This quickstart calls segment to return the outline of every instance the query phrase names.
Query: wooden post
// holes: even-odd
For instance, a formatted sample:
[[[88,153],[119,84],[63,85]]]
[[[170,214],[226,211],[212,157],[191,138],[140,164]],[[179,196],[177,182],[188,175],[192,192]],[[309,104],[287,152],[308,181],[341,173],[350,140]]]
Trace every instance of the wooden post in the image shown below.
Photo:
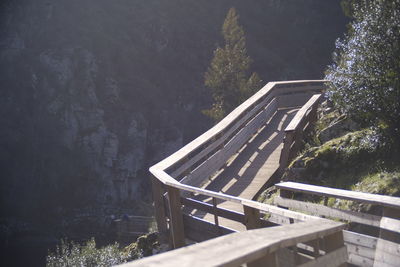
[[[185,241],[184,228],[182,212],[182,206],[180,200],[180,190],[173,187],[169,186],[167,188],[169,199],[170,221],[170,235],[172,240],[172,244],[174,249],[185,246]]]
[[[276,252],[272,252],[274,253],[270,253],[263,257],[257,260],[247,263],[247,266],[250,267],[276,267],[280,266],[278,264],[277,256]]]
[[[279,163],[282,168],[286,168],[288,166],[289,162],[289,157],[291,146],[293,142],[294,136],[294,131],[285,131],[285,136],[283,142],[283,148],[281,152],[280,159]]]
[[[260,214],[259,210],[254,208],[243,205],[245,220],[246,229],[249,230],[254,229],[261,228],[261,223]],[[257,267],[268,266],[275,267],[277,266],[277,262],[276,253],[272,253],[258,259],[254,261],[247,263],[247,267]]]
[[[380,229],[379,237],[386,240],[397,243],[400,243],[400,233],[395,233],[395,232],[383,229]],[[393,219],[399,220],[400,216],[400,209],[398,209],[387,207],[383,207],[383,212],[382,217],[395,218]]]
[[[279,193],[280,197],[284,198],[291,199],[294,197],[294,193],[292,191],[281,189],[279,189]],[[288,220],[285,220],[285,223],[293,224],[294,223],[294,219],[292,218],[284,218]],[[288,209],[287,207],[281,206],[278,203],[278,207],[279,207],[283,209]]]
[[[167,224],[165,207],[164,198],[164,192],[163,185],[157,178],[152,175],[151,176],[151,182],[152,186],[153,198],[155,210],[155,216],[157,224],[158,233],[159,233],[160,242],[163,243],[167,242],[168,236],[168,228]]]
[[[317,117],[318,113],[317,113],[319,102],[319,101],[315,103],[311,108],[310,114],[309,121],[310,124],[314,124],[317,120],[318,119]]]
[[[248,230],[261,228],[261,223],[260,214],[259,210],[254,208],[243,205],[245,222],[246,229]]]
[[[214,196],[212,199],[213,207],[214,217],[214,221],[217,231],[219,234],[219,235],[223,234],[221,232],[221,230],[219,226],[218,213],[217,204],[217,200]]]
[[[331,252],[344,246],[343,232],[341,231],[339,231],[324,237],[324,249],[327,255],[330,251]],[[348,263],[344,263],[339,266],[341,267],[346,267]]]

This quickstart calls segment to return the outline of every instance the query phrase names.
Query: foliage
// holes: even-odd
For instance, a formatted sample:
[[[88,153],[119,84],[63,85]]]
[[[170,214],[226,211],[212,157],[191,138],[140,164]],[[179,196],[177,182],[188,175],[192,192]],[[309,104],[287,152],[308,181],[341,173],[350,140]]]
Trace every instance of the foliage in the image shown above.
[[[337,40],[336,45],[337,50],[334,55],[334,63],[327,68],[326,79],[332,81],[329,85],[329,93],[331,98],[340,109],[361,121],[370,123],[379,121],[388,125],[393,130],[399,132],[400,118],[400,0],[379,0],[365,1],[353,1],[352,12],[354,19],[347,35],[343,40]]]
[[[131,252],[125,252],[120,250],[118,243],[101,248],[96,248],[96,244],[94,239],[90,239],[92,240],[87,241],[85,245],[81,245],[73,242],[68,242],[64,240],[61,241],[61,245],[57,247],[55,253],[50,253],[47,257],[47,266],[51,267],[68,266],[111,266],[123,263],[134,258],[137,255],[132,255]]]
[[[384,171],[394,171],[399,168],[400,164],[398,157],[399,149],[395,142],[390,135],[391,132],[384,128],[368,128],[349,133],[326,142],[319,146],[311,147],[302,152],[290,165],[284,176],[284,179],[337,188],[349,189],[355,184],[362,180],[366,176]]]
[[[233,7],[228,12],[227,16],[223,24],[222,32],[225,42],[224,48],[218,47],[214,52],[214,57],[205,75],[205,86],[211,88],[214,102],[212,108],[203,113],[217,121],[221,119],[238,105],[245,100],[259,88],[261,84],[261,80],[255,72],[248,77],[248,72],[251,62],[251,58],[247,55],[245,37],[243,28],[238,23],[238,15]]]

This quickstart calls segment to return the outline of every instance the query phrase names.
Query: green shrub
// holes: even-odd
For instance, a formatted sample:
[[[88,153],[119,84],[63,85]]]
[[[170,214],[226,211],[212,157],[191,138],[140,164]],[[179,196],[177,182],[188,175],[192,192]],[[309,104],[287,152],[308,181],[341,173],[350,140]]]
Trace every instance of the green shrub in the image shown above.
[[[345,38],[336,42],[337,50],[334,55],[334,63],[327,68],[326,79],[330,81],[328,93],[333,101],[340,109],[354,118],[372,125],[377,122],[383,122],[398,133],[400,122],[400,15],[400,0],[362,0],[354,2],[352,9],[354,20],[350,25],[349,32]]]
[[[55,253],[49,253],[46,260],[46,265],[50,267],[67,266],[111,266],[123,263],[136,257],[129,252],[120,250],[118,243],[100,248],[96,248],[96,244],[93,237],[91,240],[87,241],[85,245],[81,245],[73,242],[62,240],[60,246],[57,246]]]

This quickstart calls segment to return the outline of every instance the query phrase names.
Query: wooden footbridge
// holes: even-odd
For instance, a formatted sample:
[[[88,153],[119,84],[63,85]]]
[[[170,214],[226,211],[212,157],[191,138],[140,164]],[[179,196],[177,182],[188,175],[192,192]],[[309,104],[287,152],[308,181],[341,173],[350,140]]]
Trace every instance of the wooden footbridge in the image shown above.
[[[316,119],[317,107],[324,89],[324,81],[307,81],[271,82],[229,114],[212,128],[167,158],[150,168],[157,224],[161,238],[176,250],[129,263],[123,266],[239,266],[243,265],[252,266],[343,266],[347,264],[363,266],[400,266],[400,198],[376,195],[288,182],[275,185],[280,189],[280,196],[275,199],[275,205],[269,205],[253,201],[266,186],[275,184],[290,161],[301,147],[302,137]],[[377,215],[336,209],[323,205],[295,200],[301,193],[328,198],[345,199],[374,205]]]

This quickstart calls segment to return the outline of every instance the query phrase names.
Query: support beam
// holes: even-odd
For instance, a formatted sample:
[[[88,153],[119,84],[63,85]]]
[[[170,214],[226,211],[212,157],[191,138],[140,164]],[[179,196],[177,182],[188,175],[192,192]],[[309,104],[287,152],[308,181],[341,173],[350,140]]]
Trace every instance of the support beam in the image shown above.
[[[173,249],[185,246],[185,241],[184,228],[182,212],[182,206],[180,200],[180,190],[173,187],[168,186],[167,190],[169,198],[170,220],[170,234],[172,242]]]
[[[263,257],[257,260],[247,263],[247,267],[276,267],[280,266],[278,264],[277,256],[276,252],[272,252],[274,253],[270,253]]]
[[[165,207],[164,198],[164,191],[163,184],[156,178],[152,175],[151,176],[151,182],[152,186],[153,198],[155,210],[155,215],[160,241],[162,243],[166,243],[168,239],[168,228],[167,224]]]
[[[325,237],[324,238],[324,249],[326,253],[327,254],[343,247],[344,247],[344,244],[343,231],[339,231]],[[344,263],[339,266],[341,267],[346,267],[348,263]]]
[[[257,209],[243,205],[244,212],[245,218],[245,225],[247,230],[256,229],[261,228],[261,222],[260,215],[260,211]]]
[[[400,224],[400,209],[393,208],[389,207],[384,207],[382,216],[380,234],[379,232],[379,237],[386,240],[397,243],[400,243],[400,233],[394,230],[394,229],[399,228],[394,226],[394,224]],[[395,219],[399,221],[393,221],[393,224],[383,225],[383,223],[385,219],[385,217],[387,218],[391,218]],[[386,226],[390,226],[393,225],[393,230],[391,231],[383,229],[383,228],[387,228],[388,229],[392,227],[388,227]]]

